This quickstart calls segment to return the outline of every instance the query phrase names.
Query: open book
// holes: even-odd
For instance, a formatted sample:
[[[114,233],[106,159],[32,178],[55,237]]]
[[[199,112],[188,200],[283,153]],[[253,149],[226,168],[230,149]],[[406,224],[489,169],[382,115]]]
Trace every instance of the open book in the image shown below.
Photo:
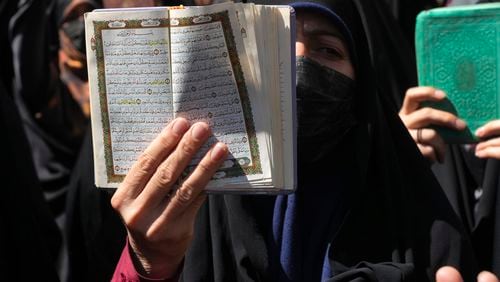
[[[500,73],[499,63],[500,55],[500,3],[432,9],[421,13],[417,16],[416,32],[416,49],[419,81],[420,85],[436,87],[445,91],[448,97],[445,101],[436,103],[430,102],[425,105],[453,113],[465,121],[469,127],[462,131],[457,131],[442,127],[437,127],[438,131],[447,143],[470,143],[479,141],[474,133],[478,128],[490,121],[500,118],[500,87],[499,83]]]
[[[91,111],[96,187],[117,187],[140,154],[168,123],[176,117],[186,117],[190,122],[205,121],[210,125],[213,134],[186,170],[183,177],[190,173],[211,145],[220,140],[229,146],[229,156],[207,187],[207,191],[246,193],[285,193],[293,191],[296,185],[295,92],[294,11],[289,6],[267,6],[248,4],[225,3],[200,7],[113,9],[96,10],[85,15],[86,40],[91,100]]]

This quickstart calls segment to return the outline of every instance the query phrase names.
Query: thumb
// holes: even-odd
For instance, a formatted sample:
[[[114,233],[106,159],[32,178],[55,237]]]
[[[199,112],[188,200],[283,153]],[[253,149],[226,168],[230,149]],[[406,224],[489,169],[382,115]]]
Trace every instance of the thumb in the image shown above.
[[[483,271],[478,275],[477,280],[479,282],[497,282],[499,281],[497,277],[493,274],[491,272]]]
[[[455,268],[448,266],[444,266],[439,269],[436,273],[436,282],[463,282],[463,280],[460,274]]]

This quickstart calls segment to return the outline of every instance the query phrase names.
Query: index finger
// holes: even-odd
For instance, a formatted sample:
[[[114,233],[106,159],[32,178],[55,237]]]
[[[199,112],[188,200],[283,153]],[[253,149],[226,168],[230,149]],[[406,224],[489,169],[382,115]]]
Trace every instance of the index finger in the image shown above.
[[[191,204],[203,190],[222,163],[225,159],[228,153],[228,149],[226,145],[219,142],[212,147],[206,154],[188,178],[183,183],[179,189],[177,189],[175,194],[166,208],[164,214],[165,219],[173,218],[183,213],[191,207]]]
[[[404,100],[403,105],[400,112],[403,114],[409,114],[413,112],[419,108],[421,102],[426,101],[440,101],[447,95],[441,90],[436,89],[432,87],[421,86],[419,87],[414,87],[407,90]]]
[[[114,197],[124,197],[124,199],[135,199],[141,192],[161,162],[174,150],[182,136],[189,128],[189,122],[183,118],[177,118],[168,124],[139,157],[130,170],[116,192]]]
[[[478,129],[477,129],[475,133],[478,137],[483,138],[489,137],[496,136],[500,135],[500,120],[494,120],[487,123]]]
[[[466,128],[465,122],[454,115],[448,112],[426,107],[424,107],[404,117],[404,121],[407,128],[412,129],[416,129],[426,127],[432,125],[437,125],[446,127],[457,130],[462,130]]]

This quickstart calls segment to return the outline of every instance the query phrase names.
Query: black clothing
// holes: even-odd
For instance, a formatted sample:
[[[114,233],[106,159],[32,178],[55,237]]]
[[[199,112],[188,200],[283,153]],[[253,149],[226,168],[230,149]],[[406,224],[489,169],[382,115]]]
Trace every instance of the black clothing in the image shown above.
[[[88,133],[83,142],[81,151],[73,172],[68,192],[67,207],[66,235],[68,239],[69,267],[69,281],[110,281],[124,245],[126,236],[126,232],[118,214],[112,209],[110,201],[112,190],[95,188],[91,132],[89,127]]]
[[[36,171],[46,198],[55,216],[59,216],[64,213],[65,190],[83,136],[86,120],[77,104],[72,98],[67,89],[59,79],[57,60],[59,46],[58,41],[58,32],[55,15],[56,9],[55,1],[50,0],[10,1],[4,2],[7,14],[2,19],[8,27],[2,35],[2,49],[8,57],[2,67],[3,73],[2,80],[9,84],[20,113],[27,137],[30,143]]]
[[[2,195],[0,199],[0,224],[1,228],[0,235],[0,270],[3,281],[59,281],[55,267],[55,262],[61,242],[61,237],[41,192],[30,153],[30,148],[25,135],[17,109],[12,98],[0,79],[0,127],[2,134],[0,141],[0,148],[3,148],[2,159],[4,164],[0,172],[0,178],[2,182]]]
[[[414,43],[416,18],[419,13],[424,10],[435,8],[443,5],[448,1],[442,0],[421,0],[415,1],[393,0],[385,0],[389,7],[389,8],[401,29],[403,33],[406,40],[410,47],[414,50]]]
[[[2,2],[2,30],[0,43],[2,55],[6,55],[6,60],[2,62],[1,80],[7,85],[8,92],[12,94],[20,116],[30,148],[27,152],[32,154],[31,162],[34,166],[39,183],[38,189],[42,191],[52,215],[61,230],[63,229],[66,196],[66,192],[74,162],[76,158],[87,121],[82,112],[79,105],[75,102],[68,89],[59,78],[59,66],[58,62],[59,48],[57,16],[57,0],[28,0],[22,1],[8,0]],[[58,259],[58,270],[62,280],[65,280],[67,259],[63,243],[60,249],[60,256],[53,256]]]
[[[434,164],[432,168],[452,205],[464,224],[471,237],[475,252],[481,270],[490,270],[500,278],[500,179],[500,160],[492,159],[483,160],[474,157],[474,149],[466,150],[459,145],[449,145],[446,154],[443,164]]]

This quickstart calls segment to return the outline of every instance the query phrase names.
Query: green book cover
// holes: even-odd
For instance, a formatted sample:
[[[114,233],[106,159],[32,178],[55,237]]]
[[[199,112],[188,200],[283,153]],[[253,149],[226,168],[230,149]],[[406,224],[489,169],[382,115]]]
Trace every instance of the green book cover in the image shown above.
[[[471,143],[479,141],[473,133],[480,127],[491,120],[500,119],[500,90],[499,86],[500,76],[499,68],[500,48],[500,4],[481,4],[479,5],[433,9],[419,13],[417,18],[415,38],[419,85],[424,86],[431,86],[444,90],[447,95],[447,100],[440,102],[427,102],[422,106],[428,106],[453,113],[465,121],[469,127],[463,131],[456,131],[440,127],[435,127],[447,143]]]

